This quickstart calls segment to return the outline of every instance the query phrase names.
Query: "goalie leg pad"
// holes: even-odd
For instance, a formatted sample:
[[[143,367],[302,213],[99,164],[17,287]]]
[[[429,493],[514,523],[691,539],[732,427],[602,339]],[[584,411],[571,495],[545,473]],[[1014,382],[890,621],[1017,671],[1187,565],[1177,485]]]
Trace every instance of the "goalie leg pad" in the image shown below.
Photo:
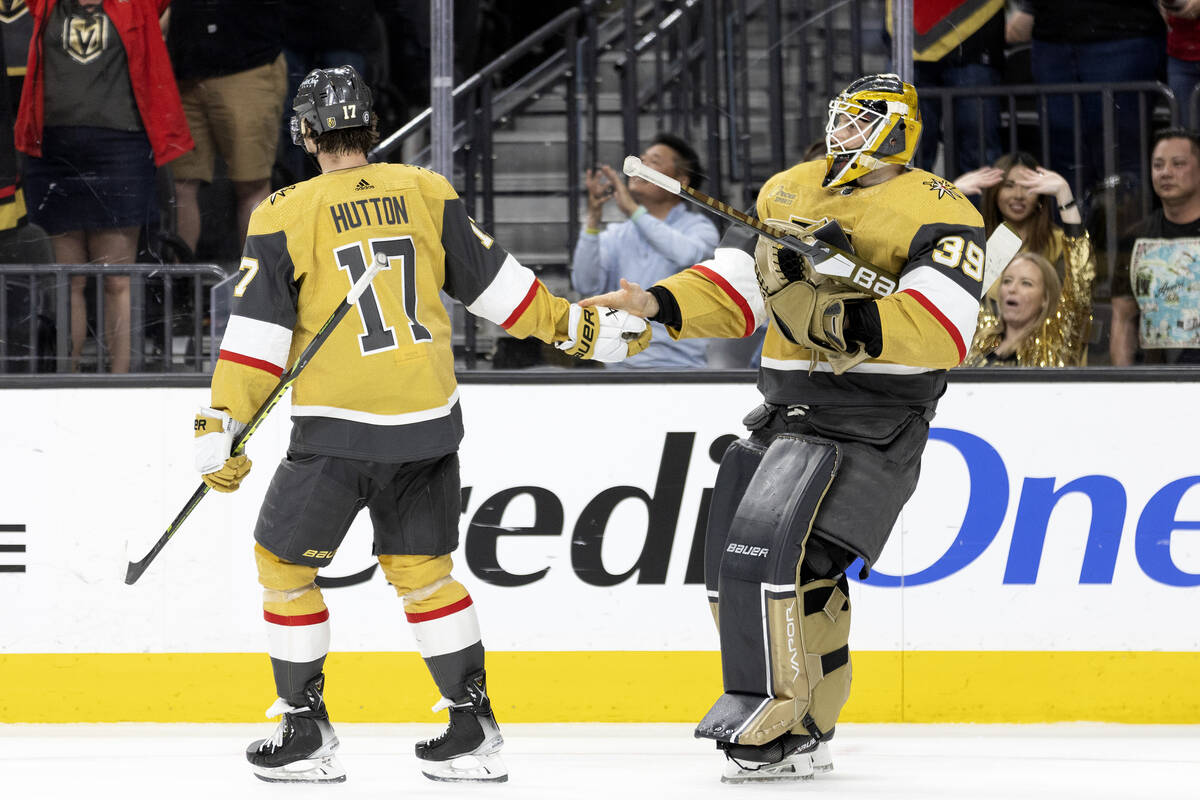
[[[724,550],[718,577],[720,631],[724,693],[696,729],[696,736],[728,743],[761,745],[780,737],[799,724],[809,712],[813,689],[825,675],[822,649],[836,636],[807,631],[802,594],[797,591],[799,569],[817,510],[836,475],[840,462],[839,446],[833,441],[784,433],[772,441],[738,505]],[[838,590],[840,600],[827,593],[826,602],[835,625],[843,616],[844,591]]]
[[[767,449],[765,445],[746,439],[738,439],[729,445],[721,460],[711,497],[705,537],[705,549],[704,570],[706,589],[711,611],[719,627],[719,577],[722,558],[739,504]]]

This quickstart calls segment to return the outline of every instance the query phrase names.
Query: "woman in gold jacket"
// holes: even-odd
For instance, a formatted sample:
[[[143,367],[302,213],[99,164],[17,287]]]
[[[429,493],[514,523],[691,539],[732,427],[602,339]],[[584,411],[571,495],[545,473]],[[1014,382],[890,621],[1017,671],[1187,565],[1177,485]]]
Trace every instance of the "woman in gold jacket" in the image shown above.
[[[1003,222],[1022,239],[1021,253],[1035,253],[1054,266],[1055,282],[1061,285],[1061,297],[1045,320],[1015,348],[1002,347],[1003,356],[993,354],[1005,327],[999,293],[1001,280],[988,289],[981,304],[977,333],[963,366],[979,366],[998,364],[1025,366],[1081,366],[1086,364],[1086,348],[1091,326],[1091,294],[1096,268],[1094,251],[1069,185],[1058,173],[1042,167],[1027,153],[1020,152],[1001,157],[993,167],[985,167],[959,177],[955,183],[964,194],[982,193],[982,212],[988,236]],[[1055,224],[1051,202],[1057,205],[1062,225]]]

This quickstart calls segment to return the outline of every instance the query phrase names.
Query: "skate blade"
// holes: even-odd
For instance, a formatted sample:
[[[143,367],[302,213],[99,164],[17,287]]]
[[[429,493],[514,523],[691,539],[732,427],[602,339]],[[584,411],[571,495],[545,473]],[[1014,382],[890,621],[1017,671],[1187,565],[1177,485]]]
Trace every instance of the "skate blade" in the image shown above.
[[[435,762],[423,761],[421,768],[422,774],[433,781],[449,782],[499,783],[508,781],[508,771],[502,760],[497,755],[465,755],[446,762]]]
[[[722,783],[736,784],[747,783],[773,783],[794,782],[812,780],[814,776],[814,766],[808,754],[787,759],[779,764],[761,766],[755,770],[741,767],[731,760],[727,761],[721,779]]]
[[[821,742],[812,754],[812,767],[814,772],[819,773],[827,773],[833,771],[834,768],[831,755],[827,742]]]
[[[317,759],[305,759],[280,767],[263,767],[251,765],[253,773],[261,780],[272,783],[338,783],[346,781],[346,774],[339,761],[334,756]]]

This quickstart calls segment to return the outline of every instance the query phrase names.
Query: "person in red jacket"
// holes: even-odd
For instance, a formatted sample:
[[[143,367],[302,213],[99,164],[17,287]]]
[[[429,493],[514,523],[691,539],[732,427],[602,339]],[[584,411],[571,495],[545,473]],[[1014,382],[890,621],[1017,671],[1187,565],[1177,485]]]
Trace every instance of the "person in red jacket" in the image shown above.
[[[194,148],[159,24],[170,0],[30,0],[34,29],[15,131],[16,148],[26,154],[24,178],[30,218],[51,234],[56,262],[119,264],[135,262],[139,229],[153,219],[156,169]],[[105,276],[103,296],[105,327],[97,369],[104,370],[103,349],[107,349],[112,372],[128,372],[130,360],[129,276]],[[71,277],[71,367],[77,368],[86,333],[85,275]]]
[[[1200,0],[1159,0],[1159,7],[1167,25],[1166,47],[1167,51],[1167,73],[1168,83],[1179,105],[1179,118],[1183,127],[1194,129],[1196,124],[1192,102],[1192,95],[1196,86],[1200,81]]]

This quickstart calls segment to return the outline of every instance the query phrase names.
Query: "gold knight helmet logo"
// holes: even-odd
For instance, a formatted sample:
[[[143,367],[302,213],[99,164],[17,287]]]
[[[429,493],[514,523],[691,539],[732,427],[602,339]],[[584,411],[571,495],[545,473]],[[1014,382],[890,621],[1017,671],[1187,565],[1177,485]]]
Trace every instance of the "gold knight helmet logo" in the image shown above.
[[[104,13],[84,16],[71,16],[66,20],[63,33],[64,46],[69,56],[78,63],[85,64],[94,60],[105,50],[109,33],[109,21]]]
[[[25,0],[0,0],[0,22],[7,24],[13,22],[28,12],[27,4]]]
[[[331,129],[336,127],[337,121],[333,116],[329,116],[326,120],[326,125],[327,129]]]

